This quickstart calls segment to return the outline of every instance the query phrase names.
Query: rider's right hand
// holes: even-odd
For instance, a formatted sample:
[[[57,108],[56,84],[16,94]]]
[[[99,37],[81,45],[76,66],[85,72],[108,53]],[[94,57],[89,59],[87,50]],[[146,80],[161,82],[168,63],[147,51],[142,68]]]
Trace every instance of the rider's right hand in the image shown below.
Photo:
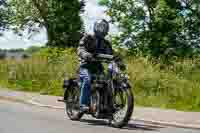
[[[91,62],[95,60],[93,55],[89,53],[87,55],[87,61]]]

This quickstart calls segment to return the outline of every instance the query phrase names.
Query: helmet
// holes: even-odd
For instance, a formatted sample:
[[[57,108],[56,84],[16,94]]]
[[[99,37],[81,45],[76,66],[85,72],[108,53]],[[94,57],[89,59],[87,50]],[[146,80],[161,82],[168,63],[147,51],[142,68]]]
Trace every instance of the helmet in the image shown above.
[[[104,37],[108,34],[109,28],[109,23],[104,19],[100,20],[99,20],[95,22],[94,27],[94,32],[96,36],[100,37]]]

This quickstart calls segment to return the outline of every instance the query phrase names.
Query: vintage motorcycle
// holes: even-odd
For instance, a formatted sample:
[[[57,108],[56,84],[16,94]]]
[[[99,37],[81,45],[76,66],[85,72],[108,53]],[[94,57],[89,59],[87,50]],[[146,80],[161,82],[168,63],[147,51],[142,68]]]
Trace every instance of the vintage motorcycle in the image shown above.
[[[65,79],[63,85],[64,91],[64,95],[63,100],[59,100],[65,103],[66,107],[66,112],[68,116],[71,120],[80,120],[84,114],[88,114],[92,115],[95,119],[107,119],[113,127],[120,128],[126,125],[131,118],[134,107],[134,96],[131,87],[129,83],[129,78],[125,71],[126,67],[120,58],[111,56],[112,55],[99,54],[97,56],[97,60],[100,60],[106,64],[109,64],[107,73],[99,74],[95,75],[92,81],[91,94],[91,99],[89,112],[81,112],[79,104],[80,93],[80,89],[81,83],[79,77],[75,78]]]

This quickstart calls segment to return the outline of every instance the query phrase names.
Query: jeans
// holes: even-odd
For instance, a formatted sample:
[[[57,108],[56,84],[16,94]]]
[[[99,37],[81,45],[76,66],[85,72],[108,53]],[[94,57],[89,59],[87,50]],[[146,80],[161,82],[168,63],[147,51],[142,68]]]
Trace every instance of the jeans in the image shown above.
[[[80,67],[80,72],[81,88],[80,102],[80,106],[87,105],[85,106],[89,106],[90,102],[91,88],[91,80],[92,76],[88,69],[86,68]]]
[[[81,88],[80,102],[80,106],[89,106],[90,104],[91,88],[91,83],[93,76],[93,75],[88,68],[84,67],[80,67],[80,72]],[[99,64],[96,66],[100,73],[103,72],[104,68],[103,68],[102,64]],[[107,72],[111,72],[112,70],[112,64],[109,64],[109,71]]]

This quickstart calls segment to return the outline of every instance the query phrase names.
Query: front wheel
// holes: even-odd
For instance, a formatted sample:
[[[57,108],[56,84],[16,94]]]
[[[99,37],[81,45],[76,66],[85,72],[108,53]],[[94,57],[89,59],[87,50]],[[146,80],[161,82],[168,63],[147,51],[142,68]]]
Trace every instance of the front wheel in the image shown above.
[[[66,112],[68,116],[71,120],[75,120],[76,121],[80,120],[83,115],[84,114],[80,112],[79,102],[80,94],[80,90],[78,86],[74,86],[66,90],[64,97],[65,101],[66,108]]]
[[[113,115],[113,120],[112,118],[111,124],[112,126],[117,128],[121,128],[126,125],[128,124],[128,122],[130,119],[131,118],[134,107],[134,96],[131,90],[132,89],[124,89],[116,91],[113,97],[113,99],[115,111]]]

